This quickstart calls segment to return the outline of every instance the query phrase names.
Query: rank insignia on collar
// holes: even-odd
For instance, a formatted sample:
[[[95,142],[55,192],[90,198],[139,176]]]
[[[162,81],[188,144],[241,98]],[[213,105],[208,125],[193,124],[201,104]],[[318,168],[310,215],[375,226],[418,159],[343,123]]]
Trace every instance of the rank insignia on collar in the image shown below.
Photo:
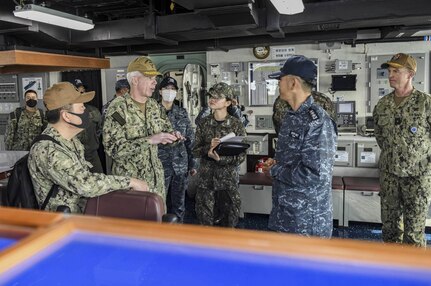
[[[309,109],[308,111],[310,118],[314,121],[319,119],[319,117],[315,110],[313,109]]]
[[[290,131],[289,134],[289,136],[295,138],[295,139],[299,139],[300,138],[300,134],[297,133],[293,131]]]

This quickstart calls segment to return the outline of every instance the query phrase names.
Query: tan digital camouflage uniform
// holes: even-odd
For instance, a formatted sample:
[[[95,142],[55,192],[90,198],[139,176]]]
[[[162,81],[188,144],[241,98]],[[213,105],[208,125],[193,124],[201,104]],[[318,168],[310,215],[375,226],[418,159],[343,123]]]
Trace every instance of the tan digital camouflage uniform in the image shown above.
[[[388,242],[406,243],[421,246],[426,246],[425,233],[425,221],[430,203],[431,187],[431,97],[427,94],[414,89],[411,95],[397,106],[394,100],[394,92],[383,97],[376,106],[373,113],[375,124],[375,133],[376,139],[382,151],[379,164],[380,170],[381,201],[383,228],[383,241]]]
[[[71,140],[67,140],[60,135],[54,128],[49,127],[42,133],[53,137],[59,144],[49,141],[39,141],[30,149],[28,165],[37,198],[41,206],[53,184],[59,185],[59,192],[56,196],[51,198],[45,210],[54,211],[61,205],[65,205],[69,207],[73,213],[82,213],[85,207],[88,198],[97,196],[119,189],[127,189],[130,182],[130,178],[118,176],[110,176],[102,174],[94,174],[89,171],[89,164],[84,158],[84,147],[76,137]]]
[[[278,96],[274,103],[273,108],[273,115],[272,117],[275,131],[278,134],[284,117],[288,109],[291,109],[288,102],[281,99]],[[332,119],[336,122],[336,112],[333,105],[332,101],[327,96],[322,93],[316,91],[312,91],[312,95],[315,103],[319,105],[329,114]]]
[[[206,225],[213,225],[216,216],[221,219],[220,225],[235,227],[239,218],[239,213],[241,205],[241,201],[238,189],[239,176],[238,167],[245,159],[246,154],[243,153],[237,156],[221,156],[218,162],[208,157],[211,141],[214,138],[220,138],[232,132],[239,136],[246,136],[245,128],[240,120],[230,115],[221,123],[215,121],[213,113],[203,119],[197,127],[195,145],[193,152],[195,158],[201,158],[199,172],[200,179],[197,190],[196,199],[196,212],[200,223]]]
[[[19,121],[17,120],[16,111],[12,112],[9,117],[6,129],[5,138],[5,144],[6,150],[23,150],[28,151],[34,138],[41,133],[47,124],[45,119],[42,115],[40,109],[33,113],[26,110],[22,109]]]
[[[141,111],[138,105],[134,102],[128,93],[123,97],[117,97],[111,104],[107,112],[103,128],[103,143],[105,148],[105,152],[113,159],[112,173],[116,175],[123,175],[138,178],[146,181],[149,187],[149,191],[159,194],[162,198],[166,198],[164,183],[164,177],[163,168],[158,156],[158,149],[157,145],[149,144],[147,140],[152,135],[162,132],[173,132],[171,124],[165,113],[161,109],[158,103],[152,98],[148,99],[145,106],[145,113]]]

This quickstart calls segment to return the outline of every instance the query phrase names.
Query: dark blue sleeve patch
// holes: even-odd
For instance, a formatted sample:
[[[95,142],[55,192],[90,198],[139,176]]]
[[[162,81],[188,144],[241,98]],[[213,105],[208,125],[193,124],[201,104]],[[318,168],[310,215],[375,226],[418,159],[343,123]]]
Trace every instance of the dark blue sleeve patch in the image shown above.
[[[314,109],[309,109],[308,112],[310,117],[312,121],[318,120],[319,118],[318,114],[317,113]]]
[[[297,133],[293,131],[290,131],[289,134],[289,136],[295,138],[295,139],[299,139],[300,138],[300,134]]]

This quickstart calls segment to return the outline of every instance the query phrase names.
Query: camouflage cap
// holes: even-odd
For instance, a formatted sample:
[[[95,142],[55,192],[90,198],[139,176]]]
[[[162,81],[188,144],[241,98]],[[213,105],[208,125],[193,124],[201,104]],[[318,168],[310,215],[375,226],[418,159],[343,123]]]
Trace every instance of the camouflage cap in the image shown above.
[[[47,110],[52,110],[60,108],[69,104],[79,103],[83,103],[91,101],[95,95],[95,91],[80,93],[77,89],[72,83],[68,82],[60,82],[53,85],[46,90],[44,94],[43,100]]]
[[[128,66],[127,73],[135,71],[140,71],[143,75],[148,76],[152,76],[161,75],[161,73],[157,71],[157,70],[153,62],[148,58],[144,56],[141,56],[130,62]]]
[[[213,98],[222,99],[220,98],[233,99],[234,97],[234,92],[232,88],[227,84],[222,82],[214,85],[208,90],[207,95]]]
[[[396,68],[400,68],[404,67],[415,72],[416,72],[417,68],[417,64],[415,59],[410,55],[402,53],[399,53],[395,55],[389,61],[381,65],[381,68],[385,68],[386,69],[390,66]]]

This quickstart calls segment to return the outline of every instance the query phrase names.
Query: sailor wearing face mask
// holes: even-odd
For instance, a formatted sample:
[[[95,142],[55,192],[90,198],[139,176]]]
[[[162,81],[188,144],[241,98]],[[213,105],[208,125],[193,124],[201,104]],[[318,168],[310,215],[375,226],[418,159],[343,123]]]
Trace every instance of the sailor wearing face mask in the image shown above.
[[[45,140],[36,142],[31,148],[28,160],[28,166],[37,198],[40,205],[44,201],[53,184],[58,185],[58,193],[52,196],[45,209],[49,211],[54,211],[60,206],[68,206],[72,213],[82,213],[85,207],[88,198],[99,196],[114,190],[132,188],[138,191],[148,191],[148,184],[144,181],[124,176],[107,175],[100,173],[90,173],[91,164],[84,159],[84,147],[76,135],[84,130],[90,122],[89,112],[83,105],[94,97],[94,92],[79,93],[71,83],[65,82],[60,82],[47,89],[44,96],[44,102],[47,109],[47,119],[50,125],[42,134],[52,137],[56,142]]]
[[[186,139],[174,144],[159,144],[158,149],[158,153],[164,169],[165,185],[167,196],[167,212],[175,214],[181,223],[184,219],[185,207],[185,195],[188,175],[194,176],[196,173],[196,162],[193,157],[192,150],[194,143],[194,133],[187,111],[183,108],[178,106],[173,103],[176,97],[178,88],[176,79],[170,77],[166,77],[161,82],[159,91],[162,97],[161,104],[162,111],[166,113],[172,125],[173,129],[183,135]]]
[[[5,136],[5,144],[6,150],[23,150],[28,151],[34,138],[44,130],[47,124],[45,119],[44,112],[36,107],[37,103],[37,93],[33,90],[27,90],[25,93],[26,106],[18,108],[9,115]]]

